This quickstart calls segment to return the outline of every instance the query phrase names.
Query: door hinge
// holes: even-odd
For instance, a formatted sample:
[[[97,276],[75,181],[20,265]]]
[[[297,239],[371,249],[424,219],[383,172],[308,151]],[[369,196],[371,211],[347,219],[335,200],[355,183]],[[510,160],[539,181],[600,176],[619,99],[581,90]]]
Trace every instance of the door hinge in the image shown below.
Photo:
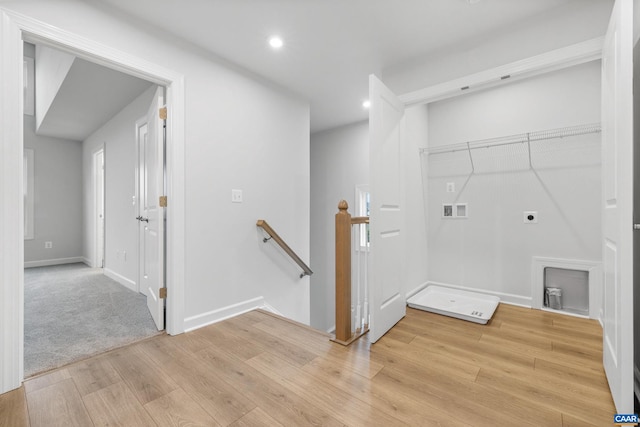
[[[159,199],[159,206],[162,207],[167,207],[167,196],[160,196]]]
[[[159,118],[162,120],[166,120],[167,118],[167,107],[163,107],[159,109]]]
[[[165,287],[161,288],[159,288],[159,298],[162,299],[166,299],[167,295],[167,288]]]

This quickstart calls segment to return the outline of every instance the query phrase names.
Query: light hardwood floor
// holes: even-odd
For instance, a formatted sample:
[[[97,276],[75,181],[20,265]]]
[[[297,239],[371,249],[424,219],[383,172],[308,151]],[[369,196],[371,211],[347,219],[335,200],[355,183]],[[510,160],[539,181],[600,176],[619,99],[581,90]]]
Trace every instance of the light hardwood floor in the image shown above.
[[[0,396],[0,426],[205,426],[292,426],[315,425],[355,426],[436,425],[467,426],[609,426],[615,411],[601,363],[601,328],[595,321],[501,304],[488,325],[480,325],[408,308],[407,316],[376,344],[370,346],[365,337],[347,348],[329,341],[327,335],[258,310],[176,337],[163,335],[77,363],[26,381],[23,388]]]

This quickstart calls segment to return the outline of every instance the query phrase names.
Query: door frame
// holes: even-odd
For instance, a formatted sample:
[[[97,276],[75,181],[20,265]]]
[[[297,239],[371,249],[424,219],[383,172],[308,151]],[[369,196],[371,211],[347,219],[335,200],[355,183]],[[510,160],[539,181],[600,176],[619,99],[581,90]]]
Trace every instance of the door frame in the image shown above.
[[[106,196],[105,169],[106,165],[105,156],[105,147],[103,143],[98,149],[93,152],[92,161],[93,182],[94,192],[93,215],[93,229],[95,234],[94,245],[95,250],[93,258],[92,267],[97,268],[104,268],[104,256],[106,244],[105,239],[105,230],[106,222],[105,214],[106,208],[105,204]],[[100,225],[100,220],[98,216],[100,205],[102,208],[102,229]],[[102,157],[102,162],[99,171],[98,161]],[[101,195],[102,200],[101,201],[99,195]]]
[[[136,213],[138,216],[142,215],[141,211],[140,176],[141,173],[140,168],[140,132],[147,124],[146,116],[137,120],[135,124],[136,143],[135,146],[136,151],[135,178],[135,193]],[[138,231],[137,240],[138,244],[137,275],[137,291],[143,295],[148,296],[146,290],[141,286],[142,280],[142,272],[141,267],[144,255],[142,251],[142,244],[141,227],[138,227]]]
[[[167,332],[172,335],[184,332],[185,224],[185,197],[184,138],[185,106],[184,76],[172,70],[21,14],[0,8],[0,153],[0,206],[16,206],[16,209],[0,209],[0,393],[19,388],[24,378],[24,272],[24,232],[22,198],[23,138],[23,97],[22,93],[23,65],[23,40],[47,45],[109,68],[165,86],[168,110],[167,127],[167,195],[170,202],[167,208],[167,270],[166,283],[170,296],[167,300]]]

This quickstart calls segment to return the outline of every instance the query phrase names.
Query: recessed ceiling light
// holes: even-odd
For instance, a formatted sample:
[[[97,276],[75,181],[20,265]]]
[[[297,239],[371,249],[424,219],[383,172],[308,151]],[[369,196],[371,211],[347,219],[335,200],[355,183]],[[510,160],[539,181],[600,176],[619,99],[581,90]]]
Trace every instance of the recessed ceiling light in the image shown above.
[[[371,104],[369,100],[366,100],[362,102],[362,107],[366,109],[369,109]]]
[[[277,49],[279,49],[283,47],[283,41],[281,37],[277,36],[272,36],[269,40],[269,44],[272,48]]]

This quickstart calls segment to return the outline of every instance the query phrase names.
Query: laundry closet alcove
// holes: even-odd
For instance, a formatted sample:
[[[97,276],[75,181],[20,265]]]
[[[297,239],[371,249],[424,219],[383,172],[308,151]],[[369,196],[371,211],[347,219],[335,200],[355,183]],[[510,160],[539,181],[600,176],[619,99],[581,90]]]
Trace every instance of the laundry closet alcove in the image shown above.
[[[599,267],[601,257],[601,153],[600,114],[601,62],[595,60],[559,70],[438,101],[408,108],[407,135],[419,148],[420,180],[425,215],[427,284],[446,288],[477,292],[498,297],[504,302],[544,309],[545,284],[539,282],[537,266],[540,259],[567,265],[586,265]],[[569,313],[594,317],[597,305],[599,281],[589,280],[579,296],[582,311],[565,310]],[[576,293],[565,292],[566,298]]]

